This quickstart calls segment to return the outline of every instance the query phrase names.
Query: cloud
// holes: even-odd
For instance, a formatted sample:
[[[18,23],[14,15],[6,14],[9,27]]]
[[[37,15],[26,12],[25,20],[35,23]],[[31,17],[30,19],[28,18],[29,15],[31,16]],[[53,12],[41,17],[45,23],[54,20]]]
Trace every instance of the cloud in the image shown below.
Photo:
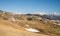
[[[26,14],[28,13],[17,12],[13,12],[16,14]]]
[[[48,14],[50,13],[44,12],[34,12],[31,14],[38,14],[41,15]]]

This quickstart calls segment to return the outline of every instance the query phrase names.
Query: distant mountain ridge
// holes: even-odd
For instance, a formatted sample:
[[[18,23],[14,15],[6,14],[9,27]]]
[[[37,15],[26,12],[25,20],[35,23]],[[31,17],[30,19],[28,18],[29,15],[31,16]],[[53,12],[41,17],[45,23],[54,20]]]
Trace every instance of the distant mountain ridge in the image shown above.
[[[60,20],[60,14],[56,13],[52,13],[54,14],[47,14],[49,15],[46,14],[42,15],[42,17],[47,18],[53,20]]]
[[[56,12],[52,13],[48,14],[50,13],[41,12],[37,12],[32,14],[36,14],[42,16],[44,18],[50,19],[53,20],[60,20],[60,14]]]

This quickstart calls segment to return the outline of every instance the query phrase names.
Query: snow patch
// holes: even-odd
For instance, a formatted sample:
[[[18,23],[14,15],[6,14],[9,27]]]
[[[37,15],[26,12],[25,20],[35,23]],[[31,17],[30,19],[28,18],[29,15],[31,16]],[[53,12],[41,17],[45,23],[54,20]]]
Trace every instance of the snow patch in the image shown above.
[[[60,24],[56,24],[59,25],[60,27]]]
[[[33,32],[41,32],[39,30],[31,28],[24,28],[28,31]]]
[[[54,23],[56,25],[60,26],[60,24]]]
[[[13,18],[10,19],[15,22],[16,20]]]

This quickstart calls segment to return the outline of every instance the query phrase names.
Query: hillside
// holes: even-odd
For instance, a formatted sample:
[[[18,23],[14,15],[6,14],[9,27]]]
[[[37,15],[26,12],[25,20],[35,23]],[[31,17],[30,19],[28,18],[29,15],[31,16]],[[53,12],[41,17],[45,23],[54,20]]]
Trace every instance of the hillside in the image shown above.
[[[52,20],[45,18],[42,17],[42,16],[35,14],[15,14],[13,13],[0,11],[0,36],[60,36],[60,27],[59,23],[60,25],[60,21],[59,19],[57,23],[57,20],[52,21]],[[31,29],[36,29],[33,33],[31,30]],[[35,31],[38,30],[38,32]],[[30,32],[29,30],[30,28]]]
[[[31,32],[29,32],[24,29],[20,26],[15,23],[7,21],[8,20],[0,20],[0,36],[41,36],[39,35],[44,36],[45,36],[47,35],[33,33]]]

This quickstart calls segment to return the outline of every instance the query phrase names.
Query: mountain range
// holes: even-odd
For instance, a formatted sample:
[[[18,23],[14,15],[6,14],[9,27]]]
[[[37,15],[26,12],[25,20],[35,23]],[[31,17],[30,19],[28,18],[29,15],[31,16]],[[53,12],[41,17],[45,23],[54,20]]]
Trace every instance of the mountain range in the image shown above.
[[[37,14],[43,17],[44,18],[50,19],[53,20],[60,20],[60,14],[55,12],[53,13],[49,13],[51,14],[44,12],[36,12],[32,14]]]

